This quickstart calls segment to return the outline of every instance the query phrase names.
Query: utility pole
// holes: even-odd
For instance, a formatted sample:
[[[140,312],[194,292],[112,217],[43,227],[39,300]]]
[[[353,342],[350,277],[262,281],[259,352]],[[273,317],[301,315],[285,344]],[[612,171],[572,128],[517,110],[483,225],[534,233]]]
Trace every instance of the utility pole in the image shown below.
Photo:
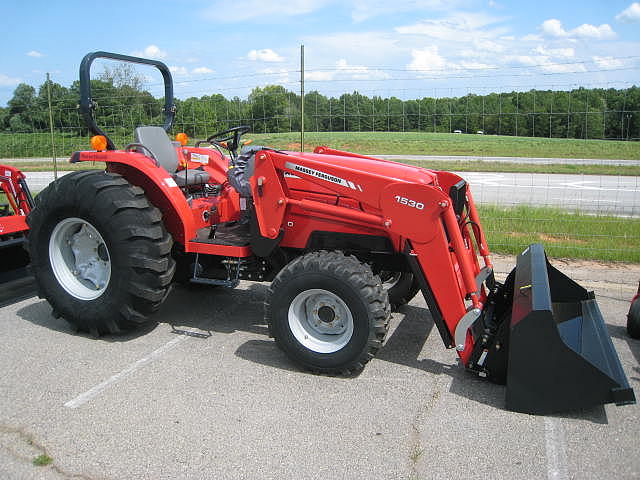
[[[49,119],[51,138],[52,150],[54,169],[54,180],[57,180],[58,176],[57,171],[57,161],[55,147],[54,128],[53,123],[52,108],[50,86],[50,76],[48,71],[46,75],[47,91],[48,103],[49,115]]]
[[[304,120],[305,116],[304,111],[304,101],[305,97],[304,82],[304,45],[301,45],[300,52],[300,63],[301,67],[300,71],[301,73],[300,77],[301,93],[301,108],[300,131],[300,144],[301,142],[300,152],[304,151]]]

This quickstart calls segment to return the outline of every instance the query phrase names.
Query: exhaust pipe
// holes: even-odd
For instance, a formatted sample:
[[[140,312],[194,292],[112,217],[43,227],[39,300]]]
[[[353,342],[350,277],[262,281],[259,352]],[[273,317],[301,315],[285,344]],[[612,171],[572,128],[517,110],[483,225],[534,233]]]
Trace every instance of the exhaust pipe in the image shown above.
[[[593,292],[589,292],[548,263],[542,244],[533,244],[518,257],[513,287],[513,301],[509,330],[509,343],[506,398],[506,409],[514,411],[537,414],[546,414],[610,403],[622,405],[635,403],[635,395],[628,382],[608,332]]]

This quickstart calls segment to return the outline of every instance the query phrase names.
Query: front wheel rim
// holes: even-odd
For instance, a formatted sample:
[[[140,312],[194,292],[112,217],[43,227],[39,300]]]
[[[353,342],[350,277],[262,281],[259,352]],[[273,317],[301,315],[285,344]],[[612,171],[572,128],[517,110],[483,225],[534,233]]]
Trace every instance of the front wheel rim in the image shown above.
[[[354,326],[353,316],[348,306],[339,296],[332,292],[322,289],[309,289],[298,294],[291,303],[288,310],[288,320],[290,329],[296,340],[306,348],[317,353],[327,354],[336,352],[348,344],[353,334]]]
[[[108,248],[103,238],[97,229],[89,222],[83,219],[72,217],[60,221],[53,229],[49,243],[49,259],[55,277],[62,288],[73,297],[82,300],[92,300],[101,296],[108,287],[111,274],[111,261]]]

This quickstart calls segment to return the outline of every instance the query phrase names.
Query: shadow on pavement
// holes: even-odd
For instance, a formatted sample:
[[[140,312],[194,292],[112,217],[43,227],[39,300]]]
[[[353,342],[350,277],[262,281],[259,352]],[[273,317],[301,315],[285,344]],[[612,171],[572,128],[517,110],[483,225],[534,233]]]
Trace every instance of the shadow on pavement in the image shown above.
[[[263,365],[288,371],[300,371],[299,367],[291,361],[277,346],[273,339],[268,338],[268,329],[263,320],[263,302],[267,289],[267,285],[255,283],[244,289],[233,289],[202,287],[191,288],[179,286],[175,287],[156,318],[160,322],[166,323],[188,335],[194,330],[214,334],[231,334],[237,331],[260,335],[265,339],[251,339],[241,344],[234,353],[242,359]],[[469,372],[456,363],[457,356],[451,351],[451,363],[444,363],[428,358],[420,358],[427,339],[434,332],[437,348],[443,348],[438,332],[427,309],[408,305],[393,315],[403,317],[377,354],[377,359],[409,367],[436,375],[449,375],[452,379],[450,392],[476,402],[500,409],[504,409],[505,386],[491,383]],[[45,300],[24,306],[16,313],[22,318],[34,324],[59,332],[70,334],[76,333],[64,319],[56,319],[51,314],[51,308]],[[558,416],[562,418],[578,419],[600,424],[607,424],[606,411],[602,405],[591,409],[572,412]],[[636,359],[640,360],[640,342],[627,337],[625,328],[608,325],[611,335],[626,340]],[[146,334],[157,326],[153,323],[146,328],[116,336],[108,335],[99,338],[109,342],[125,342]],[[639,367],[634,367],[635,373],[640,373]],[[86,334],[80,333],[82,337],[93,338]],[[345,378],[358,378],[356,374]],[[202,335],[205,342],[207,335]]]

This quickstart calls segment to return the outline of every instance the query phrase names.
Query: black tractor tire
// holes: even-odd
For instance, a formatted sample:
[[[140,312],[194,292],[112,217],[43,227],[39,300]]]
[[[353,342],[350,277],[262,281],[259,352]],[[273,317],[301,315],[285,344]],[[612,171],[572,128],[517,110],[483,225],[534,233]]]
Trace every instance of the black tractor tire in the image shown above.
[[[382,271],[380,275],[383,282],[383,287],[387,292],[392,310],[395,311],[410,302],[420,290],[418,283],[412,272],[386,272]]]
[[[632,302],[627,318],[627,331],[630,337],[636,339],[640,339],[640,297],[639,297]]]
[[[271,284],[265,302],[265,319],[277,344],[291,360],[309,370],[320,373],[337,374],[350,374],[361,370],[382,345],[388,329],[390,307],[387,294],[382,287],[379,277],[375,276],[368,265],[362,263],[353,256],[347,256],[340,252],[317,251],[298,257],[283,268]]]
[[[29,225],[28,246],[39,295],[51,304],[55,315],[62,316],[79,331],[85,331],[97,336],[108,333],[114,334],[155,323],[147,317],[158,309],[168,294],[176,265],[171,256],[172,239],[165,229],[160,211],[149,202],[141,188],[132,185],[120,175],[101,171],[91,170],[76,172],[66,175],[50,185],[38,195],[36,205],[27,220]]]

